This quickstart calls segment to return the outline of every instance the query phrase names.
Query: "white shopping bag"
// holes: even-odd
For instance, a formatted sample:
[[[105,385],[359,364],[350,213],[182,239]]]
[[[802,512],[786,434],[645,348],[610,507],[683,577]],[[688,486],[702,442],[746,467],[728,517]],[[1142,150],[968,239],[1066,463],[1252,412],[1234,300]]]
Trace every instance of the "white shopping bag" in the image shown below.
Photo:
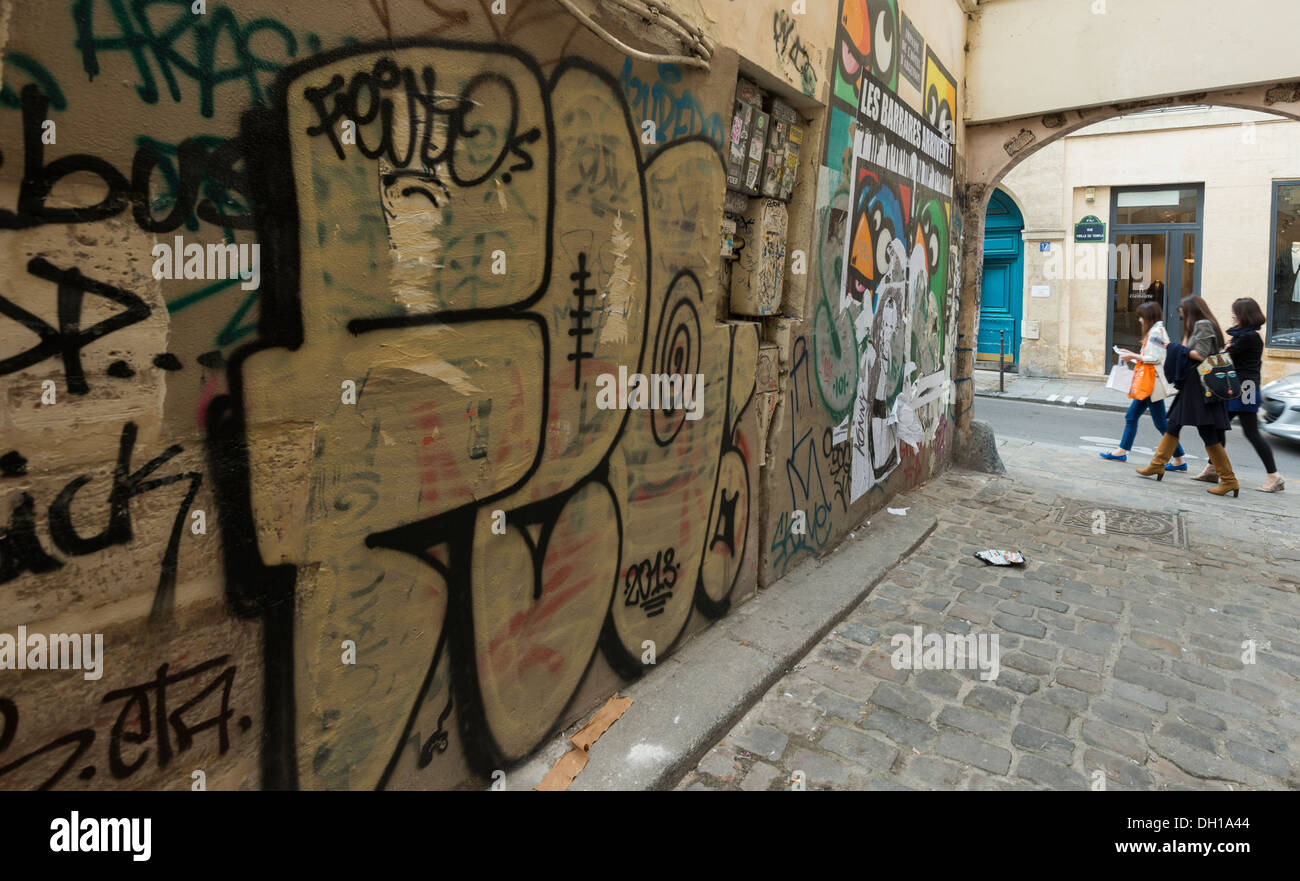
[[[1111,370],[1105,387],[1127,394],[1131,388],[1134,377],[1134,369],[1127,364],[1117,364]]]

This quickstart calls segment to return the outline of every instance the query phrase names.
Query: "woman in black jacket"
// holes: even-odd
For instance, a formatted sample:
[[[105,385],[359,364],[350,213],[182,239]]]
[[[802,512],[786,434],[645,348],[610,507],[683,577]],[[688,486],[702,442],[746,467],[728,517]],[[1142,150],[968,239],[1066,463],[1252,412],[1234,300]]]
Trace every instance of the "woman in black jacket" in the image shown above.
[[[1264,492],[1278,492],[1284,489],[1284,480],[1278,472],[1271,448],[1260,432],[1258,417],[1263,341],[1258,331],[1266,319],[1258,303],[1253,298],[1240,298],[1233,303],[1232,308],[1235,324],[1226,331],[1230,338],[1228,350],[1243,388],[1241,397],[1228,402],[1229,420],[1236,418],[1240,421],[1243,432],[1259,456],[1268,474],[1266,481],[1258,490]]]
[[[1140,475],[1164,478],[1164,468],[1178,444],[1179,433],[1184,425],[1195,425],[1218,476],[1218,484],[1207,492],[1222,496],[1230,492],[1237,498],[1240,489],[1224,446],[1225,432],[1230,429],[1226,404],[1205,394],[1195,366],[1224,348],[1225,338],[1204,299],[1193,295],[1182,299],[1179,310],[1185,335],[1182,343],[1169,343],[1165,361],[1165,375],[1179,390],[1168,416],[1168,428],[1150,464],[1136,470]]]

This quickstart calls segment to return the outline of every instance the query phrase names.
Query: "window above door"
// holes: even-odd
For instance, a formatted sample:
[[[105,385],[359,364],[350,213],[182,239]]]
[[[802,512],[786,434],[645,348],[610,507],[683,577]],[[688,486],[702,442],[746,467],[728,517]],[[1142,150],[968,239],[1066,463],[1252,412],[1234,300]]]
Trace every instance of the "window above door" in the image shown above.
[[[1199,223],[1200,188],[1193,186],[1180,187],[1123,189],[1116,192],[1115,223],[1123,225]]]

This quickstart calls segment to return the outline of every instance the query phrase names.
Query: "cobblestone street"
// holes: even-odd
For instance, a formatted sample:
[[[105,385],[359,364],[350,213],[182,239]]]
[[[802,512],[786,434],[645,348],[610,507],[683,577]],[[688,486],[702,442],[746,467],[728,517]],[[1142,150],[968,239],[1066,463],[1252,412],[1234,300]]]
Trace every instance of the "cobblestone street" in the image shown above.
[[[938,527],[921,546],[883,579],[869,596],[765,695],[678,785],[682,789],[1038,789],[1099,789],[1101,770],[1107,790],[1300,789],[1300,615],[1296,602],[1300,555],[1290,500],[1245,492],[1240,500],[1206,497],[1204,485],[1189,480],[1141,481],[1127,468],[1068,478],[1056,474],[1059,449],[1002,443],[1007,476],[950,471],[895,505],[925,504],[938,514]],[[1001,675],[983,682],[979,670],[894,669],[892,635],[912,635],[916,626],[928,633],[998,634]],[[1098,534],[1056,523],[1062,498],[1184,516],[1188,549],[1138,535]],[[1020,550],[1028,561],[1024,567],[988,567],[973,554],[984,547]],[[1255,663],[1243,663],[1245,641],[1255,640]]]

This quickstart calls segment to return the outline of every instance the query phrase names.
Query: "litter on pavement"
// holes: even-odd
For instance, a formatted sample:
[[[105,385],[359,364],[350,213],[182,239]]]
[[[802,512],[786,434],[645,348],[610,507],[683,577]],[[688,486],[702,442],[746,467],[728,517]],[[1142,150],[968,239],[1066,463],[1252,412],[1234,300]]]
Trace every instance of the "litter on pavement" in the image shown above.
[[[1023,565],[1025,561],[1023,554],[1014,551],[986,549],[975,553],[975,556],[989,564],[997,566],[1004,566]]]

